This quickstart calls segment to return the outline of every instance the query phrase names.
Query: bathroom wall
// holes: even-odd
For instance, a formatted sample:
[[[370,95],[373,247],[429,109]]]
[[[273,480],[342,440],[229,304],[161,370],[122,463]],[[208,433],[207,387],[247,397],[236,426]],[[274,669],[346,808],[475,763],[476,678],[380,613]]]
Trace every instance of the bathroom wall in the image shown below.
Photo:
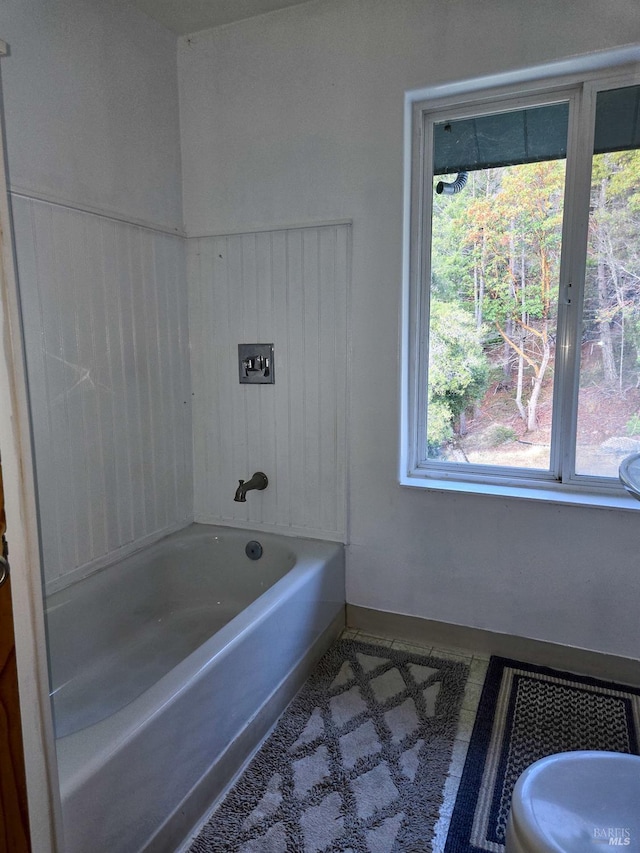
[[[397,481],[398,413],[398,344],[402,227],[403,98],[405,90],[512,69],[640,41],[637,0],[538,0],[441,3],[434,0],[316,0],[294,8],[178,40],[184,214],[192,265],[199,239],[208,252],[221,235],[312,232],[327,223],[353,221],[350,299],[347,470],[334,463],[337,520],[323,518],[317,529],[341,538],[349,520],[348,599],[355,604],[639,657],[636,558],[640,516],[632,513],[399,488]],[[62,584],[118,551],[190,519],[192,478],[188,348],[184,335],[187,295],[179,235],[182,218],[180,154],[174,37],[121,0],[4,0],[1,35],[12,48],[2,67],[8,155],[24,301],[35,308],[26,346],[40,407],[36,457],[41,504],[56,508],[42,524],[49,586]],[[199,414],[194,435],[231,461],[228,473],[213,458],[209,480],[199,476],[196,497],[199,517],[299,528],[294,516],[266,500],[283,496],[281,467],[270,491],[242,508],[228,506],[237,478],[250,475],[261,438],[246,431],[256,421],[217,411],[223,387],[199,362],[208,330],[204,326],[194,364]],[[273,453],[281,407],[261,408],[262,428]],[[324,285],[315,285],[320,312],[339,313]],[[292,483],[288,505],[307,514],[309,505]],[[252,328],[229,328],[229,366],[233,348]],[[287,443],[279,459],[306,457],[306,450]],[[157,364],[163,333],[171,340],[169,361]],[[334,376],[347,376],[347,358],[339,352]],[[299,361],[291,350],[282,364],[293,373]],[[340,504],[340,483],[349,482],[348,502]],[[307,387],[315,395],[321,381],[317,372]],[[173,499],[179,487],[185,490],[185,505]],[[73,252],[75,274],[64,272]],[[135,401],[121,394],[135,385]],[[171,370],[181,385],[166,384]],[[101,319],[111,311],[108,334]],[[305,514],[302,529],[316,523]],[[221,432],[202,424],[209,417]]]
[[[113,556],[192,520],[192,449],[185,247],[183,236],[175,37],[121,0],[5,0],[2,12],[2,36],[11,46],[2,68],[9,173],[34,428],[34,443],[46,587],[51,591],[109,561]]]
[[[640,21],[636,0],[537,0],[499,0],[446,3],[433,0],[318,0],[294,8],[179,40],[179,68],[185,221],[188,234],[194,237],[310,225],[349,218],[353,223],[351,294],[348,459],[349,498],[348,599],[353,604],[640,658],[637,565],[639,513],[411,489],[398,486],[399,316],[402,260],[403,98],[407,90],[509,70],[640,41]],[[197,499],[213,508],[229,495],[230,483],[221,479]],[[219,439],[226,454],[246,440],[229,421]]]
[[[348,284],[350,269],[350,225],[329,226],[189,239],[189,298],[193,388],[195,511],[196,521],[233,524],[343,541],[346,533],[346,455]],[[274,343],[275,384],[249,385],[239,383],[238,343]],[[248,493],[246,504],[233,501],[238,479],[247,479],[256,471],[265,471],[270,481],[267,491]]]
[[[141,221],[179,232],[182,222],[180,157],[174,36],[123,0],[3,0],[1,26],[4,40],[10,45],[10,56],[2,65],[5,118],[11,190],[28,195],[112,213],[130,221]]]

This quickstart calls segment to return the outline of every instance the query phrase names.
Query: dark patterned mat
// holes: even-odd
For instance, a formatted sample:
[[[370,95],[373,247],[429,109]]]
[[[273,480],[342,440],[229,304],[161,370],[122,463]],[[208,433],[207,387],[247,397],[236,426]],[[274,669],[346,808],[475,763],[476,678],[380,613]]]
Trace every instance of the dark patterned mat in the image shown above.
[[[341,639],[331,648],[283,715],[275,729],[190,847],[190,853],[229,851],[239,853],[418,853],[429,850],[451,755],[468,669],[464,664]]]
[[[639,754],[640,710],[640,690],[608,682],[492,656],[488,669],[445,847],[445,853],[503,853],[505,832],[513,788],[518,777],[534,761],[554,753],[577,750],[602,750]]]

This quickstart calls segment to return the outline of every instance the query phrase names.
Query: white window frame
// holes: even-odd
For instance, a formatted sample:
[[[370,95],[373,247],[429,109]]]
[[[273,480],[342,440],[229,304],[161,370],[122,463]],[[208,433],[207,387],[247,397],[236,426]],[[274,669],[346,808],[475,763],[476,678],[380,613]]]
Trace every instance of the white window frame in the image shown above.
[[[640,84],[640,46],[597,54],[527,70],[407,93],[405,97],[405,188],[403,282],[401,353],[400,484],[406,486],[640,510],[640,502],[629,496],[617,480],[565,474],[575,455],[575,432],[570,425],[576,423],[580,349],[576,344],[581,326],[591,179],[596,93],[601,90]],[[432,151],[432,126],[455,111],[456,118],[485,108],[493,112],[516,109],[556,101],[569,101],[569,117],[556,356],[556,380],[554,384],[553,453],[549,472],[533,472],[522,469],[444,463],[425,459],[427,366],[428,308],[430,285],[430,236],[433,192],[432,157],[424,154]],[[559,435],[563,434],[562,459],[559,453]]]

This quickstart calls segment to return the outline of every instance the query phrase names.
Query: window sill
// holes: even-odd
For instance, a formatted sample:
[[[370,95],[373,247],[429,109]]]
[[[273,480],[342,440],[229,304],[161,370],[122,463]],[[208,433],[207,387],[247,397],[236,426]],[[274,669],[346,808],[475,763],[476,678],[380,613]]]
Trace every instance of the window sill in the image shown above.
[[[623,490],[598,491],[581,487],[573,488],[558,484],[526,484],[506,481],[498,483],[476,482],[466,480],[438,478],[420,469],[400,476],[400,486],[435,491],[519,499],[585,507],[634,511],[640,511],[640,501]]]

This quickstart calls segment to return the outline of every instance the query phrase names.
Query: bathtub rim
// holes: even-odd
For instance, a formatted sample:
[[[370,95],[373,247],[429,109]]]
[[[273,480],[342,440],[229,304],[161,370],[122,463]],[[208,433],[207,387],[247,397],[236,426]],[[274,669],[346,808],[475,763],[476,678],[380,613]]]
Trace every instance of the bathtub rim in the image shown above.
[[[263,523],[256,529],[256,522],[236,519],[232,522],[213,517],[201,517],[194,520],[181,520],[172,525],[121,546],[117,549],[94,559],[59,577],[47,581],[43,584],[45,607],[47,598],[72,586],[102,571],[159,543],[164,539],[188,529],[195,525],[249,533],[253,532],[265,535],[297,540],[302,539],[346,546],[348,539],[345,532],[317,530],[296,526],[282,527],[277,524]]]
[[[258,530],[254,528],[246,528],[203,522],[191,522],[171,528],[138,541],[133,545],[125,546],[114,553],[91,564],[92,568],[53,588],[47,587],[43,598],[45,618],[68,603],[67,597],[72,597],[79,586],[98,579],[120,564],[137,558],[146,552],[160,545],[167,540],[183,535],[190,536],[204,535],[212,529],[220,530],[223,535],[230,533],[240,539],[252,533],[263,538],[279,540],[278,544],[284,545],[289,542],[298,542],[302,540],[327,544],[345,544],[334,540],[326,540],[289,533]],[[295,547],[291,549],[295,554]]]

